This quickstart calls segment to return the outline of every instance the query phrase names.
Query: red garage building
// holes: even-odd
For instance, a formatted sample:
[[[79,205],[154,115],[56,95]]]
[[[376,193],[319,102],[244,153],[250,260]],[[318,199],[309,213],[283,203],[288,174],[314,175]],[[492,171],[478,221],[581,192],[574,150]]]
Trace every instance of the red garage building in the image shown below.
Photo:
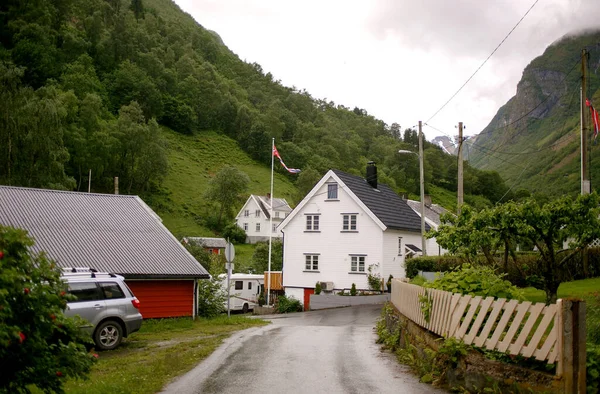
[[[140,310],[144,318],[156,318],[186,316],[196,317],[197,279],[208,279],[210,275],[165,227],[156,213],[137,196],[71,192],[16,187],[0,186],[0,224],[25,229],[35,240],[33,252],[43,251],[61,267],[86,267],[122,275],[141,303]]]

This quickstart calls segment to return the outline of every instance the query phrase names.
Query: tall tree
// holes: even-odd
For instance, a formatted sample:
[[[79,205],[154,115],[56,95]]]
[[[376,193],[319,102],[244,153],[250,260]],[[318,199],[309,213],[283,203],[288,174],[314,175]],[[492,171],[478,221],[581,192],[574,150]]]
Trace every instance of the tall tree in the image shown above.
[[[226,165],[220,170],[210,182],[207,190],[205,196],[208,200],[219,205],[219,210],[217,224],[220,227],[223,215],[230,219],[232,210],[240,198],[240,195],[247,190],[250,180],[247,175],[231,165]]]

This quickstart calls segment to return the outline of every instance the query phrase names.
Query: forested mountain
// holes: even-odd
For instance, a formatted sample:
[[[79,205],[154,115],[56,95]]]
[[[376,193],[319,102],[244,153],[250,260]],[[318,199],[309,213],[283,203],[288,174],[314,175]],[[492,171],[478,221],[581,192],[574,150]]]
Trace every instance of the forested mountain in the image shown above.
[[[362,175],[368,160],[376,161],[380,179],[400,192],[418,194],[418,162],[415,156],[397,154],[398,149],[417,150],[416,132],[396,124],[388,125],[370,115],[365,109],[347,107],[312,97],[308,92],[284,86],[259,65],[243,62],[225,46],[217,34],[202,27],[170,0],[5,0],[0,5],[0,184],[87,191],[91,172],[91,191],[113,192],[113,177],[119,177],[121,193],[140,194],[161,214],[172,215],[167,224],[172,229],[183,216],[204,228],[211,223],[206,219],[210,214],[202,195],[205,183],[223,164],[233,164],[250,173],[252,191],[266,193],[269,180],[265,175],[271,160],[271,138],[276,138],[278,150],[289,165],[303,170],[300,176],[288,176],[278,166],[279,176],[287,197],[299,198],[328,169],[335,168]],[[439,199],[456,191],[456,158],[446,154],[436,145],[427,143],[425,152],[426,192],[452,209],[455,197]],[[465,200],[476,205],[494,203],[504,196],[508,190],[496,172],[475,170],[467,165],[465,171]],[[293,192],[290,182],[297,184],[298,192]],[[233,147],[236,143],[245,153]]]
[[[542,193],[550,197],[566,194],[576,194],[580,192],[580,126],[581,53],[584,48],[588,51],[587,66],[588,84],[586,94],[596,108],[600,109],[600,30],[564,37],[547,48],[543,54],[535,59],[525,68],[515,96],[501,107],[491,122],[474,141],[469,141],[466,148],[471,164],[479,168],[498,170],[507,181],[519,193]],[[598,190],[600,175],[600,143],[593,142],[592,129],[588,128],[587,136],[589,149],[592,189]],[[590,123],[589,112],[586,107],[585,115]]]

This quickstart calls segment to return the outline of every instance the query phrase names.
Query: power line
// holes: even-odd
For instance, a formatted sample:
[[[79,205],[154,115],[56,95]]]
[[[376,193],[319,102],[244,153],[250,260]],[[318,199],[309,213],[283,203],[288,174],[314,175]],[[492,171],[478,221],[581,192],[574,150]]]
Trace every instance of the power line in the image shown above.
[[[492,52],[484,61],[467,80],[450,98],[447,102],[442,105],[442,107],[437,110],[425,123],[429,122],[432,119],[448,105],[454,98],[467,84],[487,62],[495,53],[506,40],[523,20],[537,3],[540,0],[536,0],[523,16],[498,45]]]

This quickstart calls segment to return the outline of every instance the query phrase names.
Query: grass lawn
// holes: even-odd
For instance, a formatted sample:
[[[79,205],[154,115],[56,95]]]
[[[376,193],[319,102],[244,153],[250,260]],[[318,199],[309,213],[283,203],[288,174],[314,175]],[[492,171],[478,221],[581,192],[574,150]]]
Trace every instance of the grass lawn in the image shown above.
[[[587,300],[593,298],[593,294],[600,292],[600,278],[594,278],[590,279],[580,280],[569,282],[561,283],[558,290],[558,298],[579,297]],[[529,301],[536,302],[545,302],[546,296],[544,291],[530,287],[523,289],[525,298]]]
[[[199,319],[195,321],[188,318],[174,319],[148,320],[144,322],[140,331],[131,335],[120,347],[113,351],[100,352],[98,362],[93,366],[89,381],[67,381],[65,388],[66,393],[147,393],[158,392],[172,379],[190,370],[207,357],[227,338],[234,332],[254,326],[260,326],[269,324],[262,320],[249,318],[242,316],[223,316],[213,319]]]

